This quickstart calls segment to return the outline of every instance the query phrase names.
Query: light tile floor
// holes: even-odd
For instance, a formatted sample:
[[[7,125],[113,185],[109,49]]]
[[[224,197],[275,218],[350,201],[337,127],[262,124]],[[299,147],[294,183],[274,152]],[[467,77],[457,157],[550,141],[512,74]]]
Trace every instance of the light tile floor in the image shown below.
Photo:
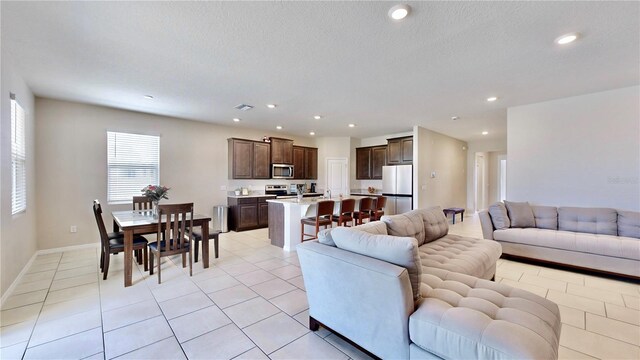
[[[109,359],[116,358],[143,359],[215,358],[260,359],[315,358],[328,359],[367,358],[367,356],[324,328],[314,333],[307,330],[308,308],[297,255],[269,245],[266,228],[249,232],[223,234],[220,238],[220,258],[211,260],[212,266],[205,270],[200,263],[195,264],[193,278],[181,266],[179,257],[163,259],[163,284],[157,285],[157,277],[143,272],[141,267],[134,267],[134,286],[123,288],[123,256],[113,256],[108,280],[102,281],[99,271],[97,249],[39,255],[20,283],[2,307],[0,315],[0,359],[65,358]],[[559,303],[563,323],[560,358],[640,359],[640,288],[637,284],[505,260],[499,260],[496,281],[527,290]],[[464,221],[451,226],[451,233],[479,237],[482,233],[476,216],[467,216]]]

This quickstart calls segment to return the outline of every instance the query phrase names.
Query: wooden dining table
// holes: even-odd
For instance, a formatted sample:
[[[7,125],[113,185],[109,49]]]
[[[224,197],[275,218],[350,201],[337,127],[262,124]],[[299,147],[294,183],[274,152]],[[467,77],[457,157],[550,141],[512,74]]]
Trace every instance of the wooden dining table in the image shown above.
[[[149,234],[157,231],[159,219],[152,214],[151,210],[130,210],[126,211],[112,211],[114,232],[118,232],[121,228],[124,233],[124,287],[132,286],[133,241],[134,234]],[[209,223],[212,219],[208,216],[199,214],[193,214],[193,228],[200,226],[202,230],[202,259],[204,268],[209,268]],[[166,218],[163,216],[162,223],[166,223]]]

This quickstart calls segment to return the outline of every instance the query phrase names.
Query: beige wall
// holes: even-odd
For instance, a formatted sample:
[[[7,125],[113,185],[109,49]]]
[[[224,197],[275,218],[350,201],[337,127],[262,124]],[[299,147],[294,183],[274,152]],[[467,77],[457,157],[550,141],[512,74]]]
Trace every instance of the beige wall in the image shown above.
[[[36,229],[36,200],[35,185],[37,176],[34,158],[34,99],[33,95],[16,70],[9,55],[3,47],[1,67],[0,118],[0,222],[0,270],[1,274],[0,295],[2,297],[37,250]],[[10,140],[11,128],[11,122],[10,93],[14,93],[18,102],[26,112],[26,120],[27,208],[25,212],[14,215],[11,212],[11,193],[12,189],[11,170],[11,144]],[[5,36],[3,32],[3,41]]]
[[[607,207],[640,211],[640,86],[619,89],[551,101],[508,109],[508,139],[507,198],[514,201],[528,201],[536,204],[566,206]]]
[[[466,200],[466,180],[467,152],[462,148],[467,146],[466,142],[417,126],[414,131],[414,208],[423,208],[432,206],[451,207],[464,207]],[[431,172],[435,172],[435,177],[431,177]]]
[[[264,184],[283,182],[274,180],[257,180],[249,181],[229,180],[227,172],[227,137],[238,137],[259,140],[265,135],[292,138],[296,144],[314,146],[315,140],[255,130],[223,126],[77,103],[38,98],[36,104],[37,169],[39,177],[37,184],[38,232],[38,249],[44,249],[99,242],[97,228],[91,212],[92,199],[99,199],[103,205],[105,223],[110,229],[111,223],[110,211],[128,209],[130,205],[110,205],[106,203],[107,177],[106,130],[161,135],[160,182],[172,188],[169,194],[170,202],[195,202],[195,212],[211,214],[213,205],[226,204],[227,191],[219,189],[224,186],[231,190],[238,186],[250,186],[255,190],[264,190]],[[70,225],[77,225],[77,233],[69,233]]]

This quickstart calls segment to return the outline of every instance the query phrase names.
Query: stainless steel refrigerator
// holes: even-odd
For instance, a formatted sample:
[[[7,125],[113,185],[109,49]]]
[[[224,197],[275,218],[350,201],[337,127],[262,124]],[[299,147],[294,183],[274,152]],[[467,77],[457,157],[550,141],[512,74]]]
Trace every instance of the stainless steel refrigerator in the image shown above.
[[[412,170],[412,165],[399,165],[395,166],[383,166],[383,187],[382,191],[383,195],[387,197],[387,201],[385,209],[385,214],[388,215],[400,214],[412,210],[412,196],[413,184],[412,179],[413,175]]]

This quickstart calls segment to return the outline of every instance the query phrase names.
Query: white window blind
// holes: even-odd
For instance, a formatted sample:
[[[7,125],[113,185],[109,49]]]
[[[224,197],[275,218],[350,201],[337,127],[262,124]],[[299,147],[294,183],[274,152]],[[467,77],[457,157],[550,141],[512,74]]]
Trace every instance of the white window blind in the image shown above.
[[[159,136],[144,135],[107,131],[108,145],[108,203],[132,203],[132,196],[140,196],[143,188],[148,185],[159,185],[159,162],[160,140]]]
[[[26,150],[25,127],[25,114],[23,109],[17,102],[14,95],[11,93],[11,149],[12,171],[12,214],[16,214],[25,211],[27,202],[26,193]]]

